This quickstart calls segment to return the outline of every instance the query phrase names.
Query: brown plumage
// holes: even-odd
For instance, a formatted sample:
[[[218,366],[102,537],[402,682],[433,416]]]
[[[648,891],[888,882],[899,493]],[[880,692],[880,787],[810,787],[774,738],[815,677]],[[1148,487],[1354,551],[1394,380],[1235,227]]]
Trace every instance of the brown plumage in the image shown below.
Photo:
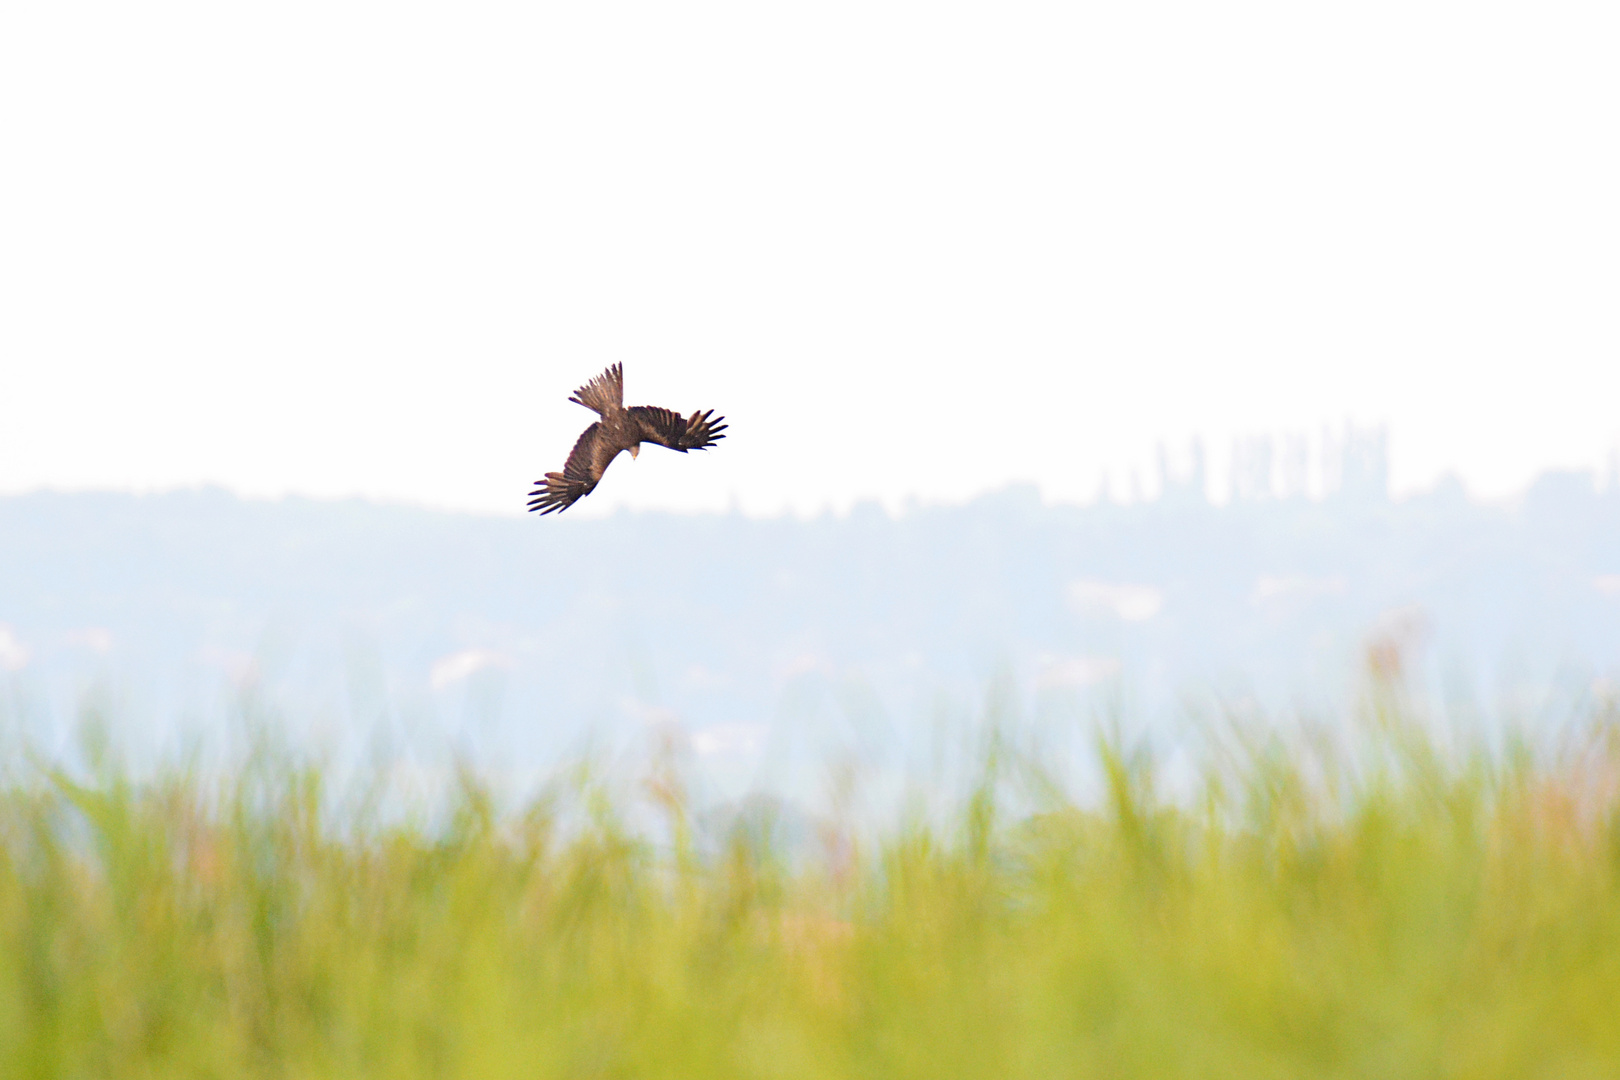
[[[530,494],[529,509],[544,514],[563,510],[594,490],[608,466],[620,452],[628,449],[635,458],[642,442],[652,442],[684,453],[692,449],[706,449],[724,437],[723,417],[713,417],[713,410],[697,411],[685,418],[673,411],[657,407],[638,406],[626,408],[623,404],[622,364],[615,364],[580,388],[569,400],[597,411],[602,419],[592,424],[580,435],[561,472],[548,472]]]

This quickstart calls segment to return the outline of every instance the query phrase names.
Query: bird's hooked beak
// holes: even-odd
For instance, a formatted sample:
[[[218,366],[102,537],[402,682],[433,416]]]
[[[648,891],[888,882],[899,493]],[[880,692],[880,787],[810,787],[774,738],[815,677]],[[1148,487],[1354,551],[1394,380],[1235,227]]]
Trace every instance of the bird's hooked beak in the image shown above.
[[[630,445],[629,450],[633,459],[637,458],[639,453],[639,443]]]

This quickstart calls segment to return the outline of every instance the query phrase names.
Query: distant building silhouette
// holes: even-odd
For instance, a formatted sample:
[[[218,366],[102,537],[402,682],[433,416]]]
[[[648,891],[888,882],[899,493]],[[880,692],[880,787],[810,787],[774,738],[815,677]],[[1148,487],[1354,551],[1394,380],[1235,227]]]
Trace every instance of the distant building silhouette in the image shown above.
[[[1274,448],[1271,436],[1251,436],[1234,440],[1231,467],[1231,494],[1234,502],[1250,502],[1270,499],[1273,495],[1273,480]]]
[[[1158,446],[1157,451],[1160,488],[1160,499],[1165,505],[1178,508],[1209,505],[1205,453],[1202,440],[1195,438],[1189,446],[1190,465],[1186,472],[1179,472],[1172,467],[1167,446],[1162,441]]]
[[[1341,435],[1335,435],[1331,430],[1324,432],[1323,443],[1324,495],[1368,502],[1383,502],[1389,499],[1388,431],[1384,426],[1362,429],[1347,423]]]

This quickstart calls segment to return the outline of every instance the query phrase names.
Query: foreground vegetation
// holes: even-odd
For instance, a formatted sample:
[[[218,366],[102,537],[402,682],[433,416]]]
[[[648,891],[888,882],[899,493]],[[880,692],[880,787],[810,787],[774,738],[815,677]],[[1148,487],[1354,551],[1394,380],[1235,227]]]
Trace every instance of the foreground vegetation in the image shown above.
[[[14,760],[0,792],[0,1077],[31,1077],[1470,1077],[1620,1076],[1620,753],[1615,718],[1599,714],[1562,755],[1442,753],[1384,706],[1355,750],[1331,753],[1307,740],[1238,742],[1241,753],[1212,754],[1199,792],[1159,796],[1149,764],[1106,739],[1098,744],[1107,797],[1078,804],[1004,744],[988,753],[983,779],[949,827],[910,825],[873,842],[832,821],[798,854],[771,850],[769,823],[745,822],[714,845],[695,839],[676,770],[655,771],[635,793],[614,796],[586,779],[558,787],[517,813],[497,813],[478,779],[465,775],[445,812],[411,825],[339,804],[317,770],[254,760],[223,781],[185,772],[137,784],[113,767],[88,780]],[[663,838],[623,825],[634,801],[663,815]]]

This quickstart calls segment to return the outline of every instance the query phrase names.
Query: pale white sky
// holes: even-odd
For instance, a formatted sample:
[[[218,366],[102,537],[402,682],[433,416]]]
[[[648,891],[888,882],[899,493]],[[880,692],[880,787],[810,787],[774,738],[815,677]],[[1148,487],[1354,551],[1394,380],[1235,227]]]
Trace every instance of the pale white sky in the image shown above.
[[[1417,489],[1454,470],[1482,495],[1509,494],[1545,466],[1601,466],[1620,437],[1620,11],[1607,3],[891,3],[370,3],[336,0],[248,4],[13,0],[0,9],[0,491],[223,484],[247,494],[353,494],[517,514],[532,479],[559,465],[590,415],[565,398],[606,363],[623,360],[631,402],[721,410],[733,428],[716,452],[621,459],[579,513],[620,506],[813,511],[862,497],[956,501],[1012,481],[1037,481],[1051,499],[1090,499],[1102,471],[1150,470],[1155,443],[1205,437],[1218,479],[1233,435],[1387,422],[1398,489]]]

